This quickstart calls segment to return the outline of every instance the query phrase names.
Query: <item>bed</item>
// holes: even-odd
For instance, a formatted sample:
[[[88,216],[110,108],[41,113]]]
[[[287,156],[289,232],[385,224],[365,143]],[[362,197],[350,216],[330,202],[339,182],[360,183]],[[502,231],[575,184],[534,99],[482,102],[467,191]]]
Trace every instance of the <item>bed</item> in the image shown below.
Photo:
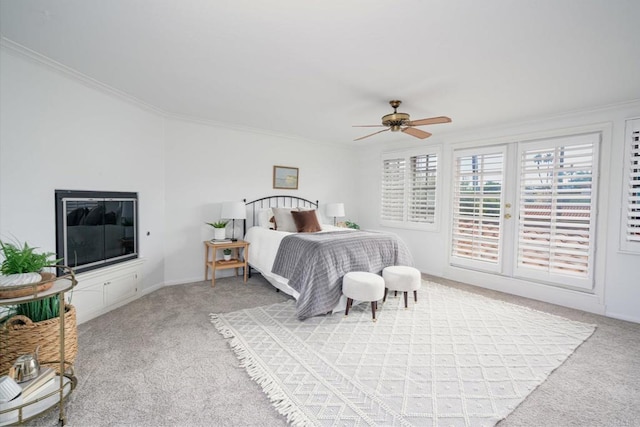
[[[275,287],[296,299],[297,318],[302,319],[343,309],[345,304],[341,289],[342,276],[350,271],[365,271],[380,273],[384,267],[391,265],[413,265],[412,257],[406,246],[395,234],[376,231],[354,230],[330,225],[318,210],[318,203],[294,196],[268,196],[247,203],[247,218],[244,225],[244,239],[250,243],[248,256],[250,268],[258,272]]]

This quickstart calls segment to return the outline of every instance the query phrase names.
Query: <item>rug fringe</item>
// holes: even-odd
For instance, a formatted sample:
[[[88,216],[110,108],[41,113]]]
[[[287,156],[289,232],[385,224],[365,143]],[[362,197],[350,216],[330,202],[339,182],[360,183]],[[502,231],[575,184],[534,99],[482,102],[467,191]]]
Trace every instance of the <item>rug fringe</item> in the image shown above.
[[[229,345],[236,355],[240,363],[240,367],[244,368],[252,379],[259,385],[268,397],[277,412],[286,417],[287,422],[293,426],[305,426],[314,425],[306,415],[271,378],[240,340],[236,337],[233,331],[224,321],[219,314],[212,313],[210,316],[211,321],[223,338],[229,339]]]

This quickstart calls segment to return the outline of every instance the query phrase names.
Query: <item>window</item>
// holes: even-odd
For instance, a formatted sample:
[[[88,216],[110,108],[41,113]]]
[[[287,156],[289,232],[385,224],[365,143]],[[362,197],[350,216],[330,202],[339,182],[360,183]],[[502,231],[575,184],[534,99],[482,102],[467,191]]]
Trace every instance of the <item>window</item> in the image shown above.
[[[640,252],[640,119],[636,119],[627,122],[625,165],[625,180],[623,200],[623,227],[621,249],[637,252]]]
[[[381,224],[389,226],[417,228],[430,228],[434,226],[436,214],[437,168],[438,156],[437,152],[424,153],[413,150],[409,152],[397,153],[387,153],[383,155],[382,164]]]
[[[520,149],[519,198],[519,215],[517,235],[516,274],[525,277],[559,283],[569,286],[591,289],[592,281],[596,207],[597,159],[600,134],[586,134],[522,144]]]

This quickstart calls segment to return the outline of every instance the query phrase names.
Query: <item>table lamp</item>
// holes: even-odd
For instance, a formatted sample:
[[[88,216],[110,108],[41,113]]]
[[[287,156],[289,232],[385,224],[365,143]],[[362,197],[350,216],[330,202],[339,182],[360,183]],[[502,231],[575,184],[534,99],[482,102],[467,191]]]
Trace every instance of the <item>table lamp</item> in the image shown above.
[[[222,206],[221,218],[226,219],[232,219],[232,236],[231,241],[238,241],[235,237],[235,219],[246,219],[246,207],[244,202],[240,201],[234,202],[224,202]]]
[[[336,217],[344,217],[345,215],[344,204],[342,203],[329,203],[326,207],[326,212],[327,216],[335,218],[334,219],[334,227],[336,224]]]

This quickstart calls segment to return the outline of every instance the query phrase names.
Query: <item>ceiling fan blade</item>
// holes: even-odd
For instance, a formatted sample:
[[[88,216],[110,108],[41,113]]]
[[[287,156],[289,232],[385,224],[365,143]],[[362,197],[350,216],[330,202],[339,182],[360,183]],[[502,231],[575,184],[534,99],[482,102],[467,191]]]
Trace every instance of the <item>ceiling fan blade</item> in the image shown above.
[[[421,139],[425,139],[431,136],[432,134],[428,132],[422,131],[422,130],[411,127],[407,127],[402,129],[402,132],[406,133],[413,136]]]
[[[383,125],[352,125],[352,127],[386,127]]]
[[[389,128],[382,130],[365,136],[354,139],[354,141],[358,141],[369,137],[380,133],[385,132],[389,130]]]
[[[437,124],[445,123],[449,123],[452,121],[449,117],[443,116],[438,116],[440,117],[435,117],[422,119],[408,122],[407,125],[412,126],[417,126]]]

